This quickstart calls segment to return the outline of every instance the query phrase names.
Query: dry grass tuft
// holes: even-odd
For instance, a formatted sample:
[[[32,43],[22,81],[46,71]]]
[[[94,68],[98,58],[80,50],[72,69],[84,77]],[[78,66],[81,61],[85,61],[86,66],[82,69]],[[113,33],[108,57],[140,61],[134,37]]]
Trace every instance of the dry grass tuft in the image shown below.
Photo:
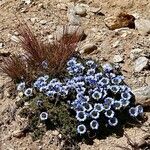
[[[34,75],[34,77],[44,73],[54,76],[61,74],[64,71],[65,65],[68,59],[73,56],[76,52],[76,48],[80,38],[77,33],[77,31],[75,32],[71,35],[68,34],[68,27],[64,27],[64,33],[61,39],[59,40],[55,39],[57,40],[51,44],[45,44],[42,42],[37,40],[36,36],[33,33],[27,25],[25,22],[24,24],[20,24],[20,26],[18,30],[21,36],[20,37],[20,41],[21,45],[24,50],[24,57],[21,57],[17,55],[14,55],[8,58],[9,59],[4,59],[4,62],[2,66],[2,71],[12,78],[13,79],[17,80],[21,80],[23,78],[27,80],[32,79]],[[47,66],[43,66],[43,62],[44,62],[48,65]]]

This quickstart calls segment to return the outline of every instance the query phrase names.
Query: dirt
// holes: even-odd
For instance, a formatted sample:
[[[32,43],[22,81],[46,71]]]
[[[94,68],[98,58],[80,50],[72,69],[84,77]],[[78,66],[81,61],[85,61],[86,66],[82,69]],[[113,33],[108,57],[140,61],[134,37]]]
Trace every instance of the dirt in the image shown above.
[[[95,14],[88,12],[86,16],[81,18],[81,25],[87,35],[86,39],[80,43],[81,47],[85,43],[92,42],[99,48],[87,56],[86,54],[84,57],[91,57],[103,63],[106,62],[112,62],[114,55],[117,54],[122,55],[124,60],[121,64],[121,69],[126,81],[131,87],[133,89],[147,85],[148,79],[150,75],[150,70],[145,70],[135,74],[134,69],[134,61],[130,57],[131,50],[135,48],[141,48],[145,53],[150,52],[150,35],[146,36],[140,35],[138,31],[134,29],[128,29],[128,28],[112,31],[105,27],[104,18],[118,14],[123,11],[131,14],[135,14],[140,17],[150,19],[150,0],[123,0],[125,1],[119,0],[82,0],[75,3],[83,3],[88,5],[91,7],[99,7],[101,13]],[[28,5],[23,2],[23,0],[0,0],[0,43],[3,43],[3,47],[0,49],[0,53],[8,53],[12,54],[21,51],[20,45],[12,40],[11,39],[12,35],[17,36],[17,28],[19,21],[25,20],[29,25],[35,34],[41,39],[46,42],[48,42],[48,36],[54,33],[58,25],[64,25],[68,22],[67,17],[67,11],[66,7],[72,3],[71,0],[31,0],[31,3]],[[0,149],[3,150],[60,150],[61,144],[58,140],[58,135],[54,135],[52,131],[48,131],[41,140],[33,142],[30,135],[19,138],[14,137],[14,132],[25,126],[26,121],[18,116],[19,110],[15,110],[15,101],[18,99],[9,94],[11,78],[6,77],[0,71]],[[114,136],[110,136],[105,139],[100,139],[102,140],[95,139],[93,145],[84,144],[80,143],[81,150],[120,150],[116,145],[124,146],[130,148],[132,147],[128,144],[125,136],[119,138]],[[141,138],[150,133],[149,124],[150,126],[150,112],[145,112],[149,119],[139,128],[135,127],[131,128],[125,128],[126,132],[133,141],[140,142]],[[115,41],[119,41],[119,45],[114,46]],[[14,113],[16,114],[14,119]],[[42,24],[42,20],[44,20]],[[1,62],[1,55],[0,60]]]

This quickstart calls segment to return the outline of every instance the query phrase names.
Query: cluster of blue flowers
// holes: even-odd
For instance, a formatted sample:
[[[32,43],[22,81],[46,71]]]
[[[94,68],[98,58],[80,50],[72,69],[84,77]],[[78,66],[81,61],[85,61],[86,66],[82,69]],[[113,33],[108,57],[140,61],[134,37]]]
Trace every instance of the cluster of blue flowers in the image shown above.
[[[92,60],[87,60],[82,63],[77,58],[73,57],[67,63],[67,68],[68,76],[64,78],[62,82],[58,78],[52,79],[47,75],[39,77],[34,83],[32,88],[25,88],[25,83],[23,82],[18,85],[17,90],[24,92],[24,95],[29,97],[33,95],[33,91],[38,91],[43,93],[51,99],[64,99],[68,104],[72,110],[76,112],[76,118],[78,122],[77,129],[77,133],[81,134],[85,134],[89,130],[98,130],[101,124],[101,117],[105,118],[105,122],[106,126],[112,127],[117,126],[119,122],[117,114],[123,110],[127,109],[130,116],[132,117],[136,117],[143,114],[143,109],[141,105],[136,106],[132,107],[131,102],[132,98],[132,94],[131,90],[124,82],[124,76],[114,73],[114,69],[110,64],[106,64],[102,66],[102,71],[100,71],[99,66]],[[48,114],[45,112],[40,113],[40,120],[45,120],[48,118]],[[74,96],[70,97],[70,93],[74,93]]]

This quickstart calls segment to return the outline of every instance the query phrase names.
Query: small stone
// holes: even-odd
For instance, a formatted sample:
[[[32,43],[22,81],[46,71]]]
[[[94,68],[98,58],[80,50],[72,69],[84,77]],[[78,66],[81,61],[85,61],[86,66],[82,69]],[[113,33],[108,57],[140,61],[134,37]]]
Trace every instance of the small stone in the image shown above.
[[[82,6],[78,5],[77,4],[74,8],[75,12],[76,15],[85,16],[86,14],[86,8]]]
[[[30,105],[29,102],[25,102],[24,105],[25,106],[29,106]]]
[[[88,11],[92,12],[93,13],[97,13],[102,9],[99,7],[89,7]]]
[[[59,135],[59,132],[56,130],[55,129],[52,133],[52,135],[57,136]]]
[[[120,55],[115,55],[113,59],[114,64],[115,63],[119,63],[123,62],[123,57]]]
[[[43,25],[45,25],[47,22],[47,20],[41,20],[39,23]]]
[[[4,45],[3,43],[0,43],[0,49],[2,49]]]
[[[24,136],[24,134],[21,130],[17,130],[15,131],[14,131],[12,135],[14,136],[12,137],[20,138]]]
[[[91,43],[88,43],[86,44],[81,48],[80,53],[83,54],[89,54],[93,52],[93,51],[97,49],[97,46],[95,44]]]
[[[119,40],[117,41],[113,44],[113,48],[115,48],[119,46],[120,41]]]
[[[74,25],[80,25],[81,23],[80,17],[79,16],[75,14],[75,12],[74,8],[70,7],[72,8],[68,8],[67,15],[69,23],[69,24]]]
[[[30,18],[30,20],[34,25],[36,23],[37,19],[38,18]]]
[[[150,33],[150,20],[142,19],[138,19],[140,20],[135,20],[135,27],[139,32],[141,35],[146,35]]]
[[[117,16],[112,16],[104,19],[105,24],[110,30],[114,30],[116,29],[125,27],[134,28],[135,24],[134,26],[134,20],[135,20],[134,16],[124,13],[121,13]]]
[[[137,48],[132,50],[131,50],[130,54],[130,58],[133,60],[137,59],[143,51],[142,49]]]
[[[134,68],[135,72],[139,72],[148,67],[148,64],[149,60],[145,57],[139,57],[139,58],[135,60],[135,64]]]
[[[23,0],[25,4],[29,5],[30,4],[32,3],[32,0]]]
[[[144,87],[143,87],[136,89],[132,91],[135,96],[136,102],[137,103],[139,103],[145,106],[150,106],[150,86],[146,86]]]
[[[14,35],[13,35],[9,38],[14,42],[19,43],[19,41],[20,41],[18,37]]]

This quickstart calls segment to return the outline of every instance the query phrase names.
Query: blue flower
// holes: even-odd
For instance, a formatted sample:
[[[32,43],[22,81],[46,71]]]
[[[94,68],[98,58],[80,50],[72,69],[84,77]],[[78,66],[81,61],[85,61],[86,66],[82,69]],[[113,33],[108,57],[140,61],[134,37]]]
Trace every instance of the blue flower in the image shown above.
[[[94,106],[94,110],[98,111],[99,112],[103,111],[103,109],[104,109],[102,104],[98,103],[95,103]]]
[[[111,72],[113,69],[111,65],[109,64],[105,64],[101,67],[103,67],[103,71],[106,72]]]
[[[81,122],[81,121],[85,121],[87,117],[84,111],[78,111],[77,110],[76,115],[77,120]]]
[[[96,119],[100,118],[99,117],[99,112],[98,111],[93,109],[90,113],[91,118]]]
[[[29,97],[32,96],[33,89],[31,88],[27,88],[24,92],[25,96]]]
[[[108,78],[104,77],[97,83],[101,85],[101,86],[108,85],[110,81],[109,80]]]
[[[107,118],[113,118],[115,113],[114,112],[113,110],[108,110],[104,113]]]
[[[20,82],[22,83],[18,84],[17,89],[19,91],[23,91],[25,88],[25,82]]]
[[[125,92],[121,93],[121,98],[123,99],[130,100],[132,96],[131,95],[129,92]]]
[[[121,83],[122,82],[122,78],[119,76],[117,76],[113,78],[112,77],[111,81],[113,84],[117,84],[117,85]]]
[[[86,131],[86,126],[83,124],[79,124],[81,125],[78,125],[77,129],[77,133],[82,134],[84,134]]]
[[[95,73],[95,69],[88,69],[87,71],[87,75],[94,75]]]
[[[120,87],[116,85],[113,85],[109,86],[109,88],[112,92],[116,94],[117,93],[119,92],[120,88]]]
[[[93,95],[92,93],[92,98],[96,100],[100,100],[101,96],[102,98],[102,93],[101,93],[98,91],[94,91]]]
[[[87,111],[91,111],[92,109],[92,105],[87,102],[83,102],[82,105],[85,109]]]
[[[48,90],[47,87],[48,86],[44,86],[40,87],[39,91],[42,92],[46,92]]]
[[[47,91],[46,94],[48,97],[53,98],[55,97],[53,96],[57,93],[54,91]]]
[[[87,66],[91,67],[96,63],[92,60],[88,60],[86,63]]]
[[[123,92],[131,92],[131,88],[130,88],[126,85],[120,85],[120,90]]]
[[[76,60],[78,60],[74,57],[73,57],[67,62],[67,66],[72,67],[70,66],[75,66],[77,62]]]
[[[111,126],[116,126],[118,123],[118,119],[116,117],[112,117],[114,118],[111,118],[108,120],[108,124]]]
[[[101,73],[96,73],[95,76],[96,81],[98,81],[102,78],[103,74]]]
[[[110,97],[108,97],[104,99],[104,103],[111,105],[115,104],[114,103],[114,99]]]
[[[120,100],[116,101],[118,100],[114,101],[113,108],[116,110],[120,110],[122,106],[122,102]]]
[[[130,116],[135,117],[139,116],[138,115],[138,109],[135,107],[131,107],[129,110],[129,112]]]
[[[90,123],[90,127],[94,130],[94,129],[98,129],[99,128],[99,124],[96,120],[92,120]]]
[[[130,103],[130,101],[125,99],[120,99],[121,102],[123,107],[127,107]]]
[[[43,121],[48,119],[48,113],[46,112],[42,112],[40,115],[40,119]]]
[[[103,103],[103,107],[105,111],[106,109],[106,111],[111,109],[111,105],[107,103]]]
[[[142,115],[144,111],[143,112],[143,107],[141,105],[137,105],[136,108],[138,110],[138,114],[141,115]]]
[[[42,62],[42,67],[45,69],[49,68],[48,67],[48,62],[46,60]]]

